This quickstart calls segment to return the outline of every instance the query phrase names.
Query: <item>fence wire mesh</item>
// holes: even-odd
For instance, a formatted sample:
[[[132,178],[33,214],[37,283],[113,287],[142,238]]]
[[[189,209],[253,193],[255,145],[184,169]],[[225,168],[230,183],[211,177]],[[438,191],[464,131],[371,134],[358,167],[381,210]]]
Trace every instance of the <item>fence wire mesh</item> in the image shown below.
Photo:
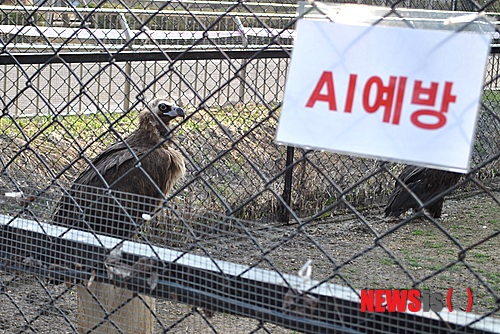
[[[395,189],[420,170],[394,163],[324,152],[279,146],[274,141],[299,6],[294,1],[266,2],[226,1],[61,1],[4,0],[0,6],[1,79],[0,154],[1,164],[0,187],[0,332],[5,333],[291,333],[295,332],[462,333],[500,332],[500,275],[498,269],[500,237],[499,167],[500,141],[499,47],[491,45],[469,174],[437,176],[451,181],[427,197],[423,195],[392,217],[385,218],[385,210]],[[359,306],[360,289],[413,289],[447,295],[452,287],[454,311],[467,309],[467,288],[473,292],[473,314],[432,312],[432,318],[414,314],[362,313]],[[357,3],[390,7],[387,15],[396,17],[405,8],[495,13],[500,10],[499,1],[361,1]]]

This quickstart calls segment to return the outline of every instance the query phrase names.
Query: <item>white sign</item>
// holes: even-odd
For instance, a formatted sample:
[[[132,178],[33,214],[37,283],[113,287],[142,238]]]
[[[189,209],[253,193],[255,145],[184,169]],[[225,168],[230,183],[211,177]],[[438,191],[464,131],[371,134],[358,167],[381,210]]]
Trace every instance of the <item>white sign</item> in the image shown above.
[[[468,171],[478,108],[483,85],[483,80],[490,42],[490,36],[486,34],[372,26],[354,26],[322,21],[300,20],[297,27],[297,36],[287,79],[284,99],[277,132],[276,140],[281,143],[384,159],[462,172]]]

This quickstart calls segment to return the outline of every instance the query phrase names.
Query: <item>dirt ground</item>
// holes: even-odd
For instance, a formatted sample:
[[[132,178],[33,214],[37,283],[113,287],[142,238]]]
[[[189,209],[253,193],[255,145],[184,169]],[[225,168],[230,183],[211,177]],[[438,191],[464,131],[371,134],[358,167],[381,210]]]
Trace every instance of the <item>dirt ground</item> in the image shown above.
[[[475,192],[459,196],[451,196],[445,201],[444,216],[434,224],[431,220],[419,219],[404,225],[383,219],[381,209],[361,213],[365,223],[352,214],[309,223],[297,233],[297,225],[287,225],[272,223],[255,223],[250,231],[256,242],[250,242],[248,237],[236,234],[201,237],[200,245],[215,258],[250,265],[258,263],[263,252],[272,249],[267,260],[281,271],[296,275],[301,266],[309,259],[313,260],[313,280],[320,280],[331,277],[329,283],[346,285],[346,281],[356,288],[409,288],[413,286],[445,294],[450,286],[455,289],[454,302],[457,309],[465,309],[466,288],[470,287],[474,293],[473,313],[483,315],[493,311],[492,317],[500,318],[500,313],[497,299],[500,294],[500,246],[500,205],[488,194]],[[0,333],[76,333],[77,304],[75,288],[68,289],[64,285],[54,286],[37,277],[0,272]],[[255,320],[217,313],[209,319],[201,310],[192,309],[190,306],[158,299],[156,314],[161,323],[157,323],[156,332],[160,333],[168,327],[172,333],[295,333],[271,324],[261,324]],[[464,262],[457,260],[462,249],[467,249]],[[370,249],[374,244],[375,232],[379,237],[377,247]],[[492,192],[498,202],[500,192]]]

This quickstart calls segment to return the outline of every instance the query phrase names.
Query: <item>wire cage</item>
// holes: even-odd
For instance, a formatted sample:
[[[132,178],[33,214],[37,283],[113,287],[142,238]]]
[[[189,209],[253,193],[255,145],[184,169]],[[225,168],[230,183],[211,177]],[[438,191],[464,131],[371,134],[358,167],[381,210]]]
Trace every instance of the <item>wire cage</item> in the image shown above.
[[[429,170],[385,161],[275,144],[275,137],[295,35],[296,21],[329,3],[221,1],[48,1],[14,0],[0,3],[0,92],[2,113],[0,117],[0,304],[2,333],[166,333],[297,333],[500,333],[500,279],[497,262],[500,239],[499,165],[500,145],[500,96],[498,92],[498,28],[494,31],[478,116],[470,170],[427,196],[417,192],[412,182],[422,183]],[[500,7],[498,1],[429,1],[357,1],[358,5],[375,5],[384,15],[373,25],[403,18],[407,10],[485,13],[494,20]],[[363,310],[362,295],[374,291],[418,291],[442,306],[439,310],[387,312],[387,303],[377,312]],[[410,204],[394,217],[384,217],[396,190],[408,194]]]

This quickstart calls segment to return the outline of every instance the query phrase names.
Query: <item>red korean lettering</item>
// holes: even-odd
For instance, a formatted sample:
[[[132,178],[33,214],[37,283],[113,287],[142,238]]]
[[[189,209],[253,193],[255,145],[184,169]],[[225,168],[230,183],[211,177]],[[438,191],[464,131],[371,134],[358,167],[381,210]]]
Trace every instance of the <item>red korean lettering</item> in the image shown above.
[[[450,102],[451,103],[455,103],[456,101],[456,96],[451,93],[453,83],[451,82],[445,82],[445,86],[444,90],[443,99],[441,105],[441,111],[446,112],[448,112]]]
[[[349,79],[348,89],[347,93],[345,106],[344,108],[344,112],[348,113],[352,113],[352,108],[355,90],[357,79],[357,75],[355,74],[350,74]]]
[[[407,77],[400,77],[390,76],[388,85],[384,85],[383,81],[379,76],[369,77],[364,88],[363,95],[363,106],[366,111],[372,114],[382,108],[384,109],[383,122],[397,125],[400,121],[402,107],[406,85]],[[373,103],[370,102],[370,98],[373,94],[373,91],[375,91]]]
[[[433,130],[441,128],[445,125],[447,120],[446,115],[449,109],[449,105],[456,102],[456,95],[452,95],[452,90],[453,82],[445,82],[443,92],[440,108],[438,110],[427,108],[419,109],[412,113],[410,117],[411,122],[417,127],[428,130]],[[422,81],[416,80],[414,85],[411,102],[412,104],[425,106],[427,107],[436,105],[437,95],[439,84],[436,82],[431,82],[430,87],[423,87]],[[434,122],[428,120],[434,118]]]
[[[416,80],[415,83],[411,101],[412,104],[416,104],[430,106],[434,106],[435,104],[437,94],[438,84],[437,82],[431,82],[431,87],[427,88],[422,87],[422,80]]]
[[[335,111],[337,110],[335,94],[333,78],[333,73],[330,71],[324,71],[321,76],[313,92],[307,102],[305,106],[312,109],[317,101],[327,102],[330,110]]]

